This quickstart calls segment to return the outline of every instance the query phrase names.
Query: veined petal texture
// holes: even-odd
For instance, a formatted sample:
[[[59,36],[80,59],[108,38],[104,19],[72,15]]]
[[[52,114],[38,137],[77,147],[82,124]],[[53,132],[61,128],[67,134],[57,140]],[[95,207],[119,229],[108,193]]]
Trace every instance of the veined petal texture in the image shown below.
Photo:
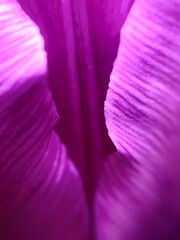
[[[179,239],[180,235],[179,229],[180,219],[180,177],[179,173],[180,165],[180,127],[179,123],[180,115],[180,13],[180,1],[144,0],[136,0],[121,31],[121,42],[112,73],[105,105],[106,122],[110,136],[119,151],[107,161],[96,197],[96,223],[98,239],[109,240],[117,240],[122,239],[126,240],[173,239]]]
[[[17,2],[12,0],[0,0],[0,239],[5,240],[41,240],[39,239],[48,240],[88,240],[88,214],[81,182],[79,175],[67,154],[66,150],[55,133],[54,128],[58,120],[58,116],[55,109],[50,92],[47,86],[47,63],[43,40],[37,27],[23,11]]]

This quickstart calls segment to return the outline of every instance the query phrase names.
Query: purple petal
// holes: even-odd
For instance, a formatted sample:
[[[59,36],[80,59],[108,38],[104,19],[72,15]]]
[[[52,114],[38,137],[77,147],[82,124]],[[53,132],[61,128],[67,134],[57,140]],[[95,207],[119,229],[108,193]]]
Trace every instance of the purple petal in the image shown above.
[[[127,1],[127,7],[124,1],[90,1],[83,0],[67,1],[40,1],[28,0],[30,1],[19,0],[26,10],[39,25],[45,39],[50,73],[49,76],[49,82],[61,119],[58,131],[80,171],[86,185],[91,192],[101,169],[102,163],[106,156],[114,150],[114,147],[109,139],[105,125],[104,115],[103,111],[105,98],[109,77],[118,47],[120,28],[129,9],[132,1]]]
[[[65,148],[60,142],[54,131],[55,125],[58,119],[56,111],[46,81],[46,55],[43,49],[43,41],[36,26],[26,15],[15,1],[10,0],[0,1],[0,110],[0,239],[5,240],[12,240],[16,239],[21,240],[51,240],[84,240],[88,239],[88,218],[87,209],[80,179],[78,174],[67,154]]]
[[[97,195],[96,207],[98,239],[109,240],[117,240],[122,239],[126,240],[169,239],[179,239],[180,207],[179,203],[180,197],[180,179],[179,175],[180,163],[180,127],[179,123],[180,115],[180,13],[180,2],[175,0],[171,1],[155,0],[148,1],[142,0],[137,0],[133,6],[126,22],[122,29],[121,42],[111,77],[105,107],[106,120],[109,134],[117,148],[120,156],[123,160],[112,157],[107,164]]]

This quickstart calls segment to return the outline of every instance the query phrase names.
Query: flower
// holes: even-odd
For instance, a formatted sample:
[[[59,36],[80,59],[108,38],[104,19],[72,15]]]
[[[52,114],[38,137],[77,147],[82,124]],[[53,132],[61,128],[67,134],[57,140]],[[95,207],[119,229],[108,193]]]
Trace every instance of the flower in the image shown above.
[[[0,240],[60,240],[118,240],[179,239],[180,207],[180,177],[179,172],[180,166],[180,129],[179,125],[180,109],[180,84],[179,80],[180,50],[180,4],[178,0],[167,1],[159,0],[134,0],[123,1],[111,0],[51,0],[0,0],[0,206]]]

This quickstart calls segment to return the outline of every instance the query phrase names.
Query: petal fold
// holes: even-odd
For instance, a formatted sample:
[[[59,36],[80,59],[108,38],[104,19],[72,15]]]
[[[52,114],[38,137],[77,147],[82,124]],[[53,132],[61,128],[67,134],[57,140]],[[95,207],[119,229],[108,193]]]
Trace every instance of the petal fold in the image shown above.
[[[30,1],[19,0],[23,7],[39,26],[44,37],[45,41],[48,58],[49,74],[49,84],[53,94],[60,118],[60,124],[58,127],[58,132],[81,173],[83,179],[88,192],[88,196],[92,196],[93,190],[99,176],[104,159],[115,149],[108,136],[105,124],[103,108],[111,70],[117,51],[119,39],[119,31],[133,1],[119,1],[115,0],[111,1],[93,1],[89,0],[61,1],[56,0],[52,2],[46,1],[40,1],[28,0]]]

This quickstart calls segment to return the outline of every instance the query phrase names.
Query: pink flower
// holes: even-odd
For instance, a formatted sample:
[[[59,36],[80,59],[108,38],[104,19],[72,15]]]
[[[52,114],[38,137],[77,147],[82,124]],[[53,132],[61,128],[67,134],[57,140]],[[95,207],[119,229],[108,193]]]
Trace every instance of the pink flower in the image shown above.
[[[176,0],[169,1],[159,0],[118,0],[0,0],[0,240],[155,240],[180,240],[180,127],[179,123],[180,113],[180,2]]]

